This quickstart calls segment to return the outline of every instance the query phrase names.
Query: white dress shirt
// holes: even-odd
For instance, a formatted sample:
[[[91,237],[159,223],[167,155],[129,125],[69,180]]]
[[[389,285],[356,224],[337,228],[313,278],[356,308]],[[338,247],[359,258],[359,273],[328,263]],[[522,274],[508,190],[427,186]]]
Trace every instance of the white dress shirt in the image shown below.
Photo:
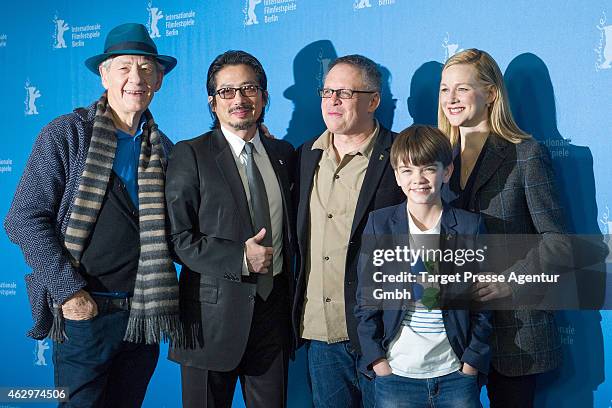
[[[280,185],[269,158],[260,138],[259,131],[257,131],[251,141],[254,147],[253,157],[263,179],[267,195],[270,212],[271,228],[273,248],[273,274],[275,276],[282,272],[283,266],[282,252],[283,246],[283,206]],[[244,147],[247,142],[225,127],[221,126],[221,131],[228,142],[231,148],[245,192],[247,198],[249,209],[251,212],[250,193],[246,171],[246,163],[247,157]],[[247,275],[249,274],[245,255],[242,274]],[[253,231],[256,234],[260,231]],[[269,230],[266,234],[270,234]]]

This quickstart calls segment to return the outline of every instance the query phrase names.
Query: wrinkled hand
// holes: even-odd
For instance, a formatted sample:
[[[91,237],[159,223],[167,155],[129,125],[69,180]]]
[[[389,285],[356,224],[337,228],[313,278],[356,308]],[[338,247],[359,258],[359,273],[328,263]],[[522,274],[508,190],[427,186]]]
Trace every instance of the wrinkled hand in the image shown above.
[[[245,251],[247,264],[249,272],[256,273],[267,273],[272,260],[273,252],[273,247],[266,247],[260,244],[266,233],[266,229],[262,228],[256,235],[248,239],[245,243]]]
[[[475,376],[478,374],[478,370],[474,367],[467,363],[463,363],[463,365],[461,369],[462,372],[467,375],[471,375]]]
[[[274,135],[271,134],[269,130],[265,124],[261,123],[260,126],[260,128],[263,134],[263,136],[267,138],[268,139],[275,139]]]
[[[507,283],[503,282],[487,283],[481,282],[477,282],[473,287],[472,295],[473,299],[480,302],[484,302],[492,300],[504,298],[508,297],[512,295],[512,291],[510,287]]]
[[[62,311],[65,318],[71,320],[87,320],[97,316],[98,312],[97,305],[88,292],[81,289],[62,304]]]
[[[392,370],[389,364],[387,359],[383,358],[378,360],[377,360],[373,363],[372,367],[377,377],[381,377],[385,376],[390,375],[392,374]]]

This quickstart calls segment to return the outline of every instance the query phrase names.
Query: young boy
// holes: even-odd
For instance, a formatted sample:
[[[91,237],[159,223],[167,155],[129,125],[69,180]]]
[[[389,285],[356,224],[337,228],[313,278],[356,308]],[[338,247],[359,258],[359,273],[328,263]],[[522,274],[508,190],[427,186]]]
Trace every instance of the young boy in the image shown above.
[[[355,311],[358,321],[358,331],[362,352],[362,365],[364,373],[375,378],[376,408],[427,407],[480,407],[479,394],[489,368],[490,350],[488,340],[491,330],[490,313],[464,310],[439,310],[440,294],[446,289],[429,282],[428,275],[455,274],[459,269],[451,262],[432,262],[422,256],[411,266],[404,261],[401,267],[372,268],[373,253],[362,254],[358,268],[359,278]],[[483,223],[479,215],[450,207],[441,201],[441,186],[449,180],[453,170],[451,145],[448,140],[438,129],[427,126],[412,126],[401,132],[392,146],[390,159],[397,181],[407,198],[404,203],[371,212],[362,237],[370,242],[362,244],[364,248],[372,247],[372,243],[379,245],[385,238],[397,243],[403,236],[410,249],[445,250],[451,246],[452,237],[476,238],[483,230]],[[376,303],[372,282],[392,282],[400,270],[411,272],[421,279],[416,282],[377,285],[399,292],[408,289],[410,299]]]

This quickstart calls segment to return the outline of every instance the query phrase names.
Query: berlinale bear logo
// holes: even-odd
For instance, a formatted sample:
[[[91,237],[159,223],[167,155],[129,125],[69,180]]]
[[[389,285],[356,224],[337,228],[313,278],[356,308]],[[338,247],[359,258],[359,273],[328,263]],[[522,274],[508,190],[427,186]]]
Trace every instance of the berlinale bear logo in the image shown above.
[[[606,25],[607,20],[605,11],[599,21],[599,23],[596,27],[600,30],[600,39],[597,47],[594,49],[598,56],[596,67],[597,71],[606,69],[610,69],[612,66],[612,25]]]
[[[147,10],[149,11],[148,27],[151,38],[159,38],[161,37],[158,25],[159,20],[163,18],[163,12],[157,7],[153,7],[151,2],[149,2]]]
[[[56,15],[53,21],[54,21],[55,25],[54,36],[55,41],[53,47],[57,49],[67,48],[67,46],[64,37],[65,32],[70,28],[68,24],[63,19],[59,19]]]
[[[245,19],[244,26],[248,25],[259,24],[255,10],[256,6],[262,2],[262,0],[247,0],[247,2],[245,5],[245,10],[244,8],[243,12],[245,15]]]
[[[33,86],[29,81],[26,81],[25,86],[26,92],[27,90],[25,102],[26,107],[25,114],[28,115],[38,115],[39,113],[36,106],[36,99],[42,96],[40,92],[37,87]]]
[[[354,9],[360,9],[372,7],[369,0],[355,0],[354,4],[353,5]]]
[[[47,366],[46,358],[44,354],[46,350],[50,348],[46,339],[44,340],[37,340],[36,343],[34,352],[35,356],[35,359],[34,364],[40,366]]]

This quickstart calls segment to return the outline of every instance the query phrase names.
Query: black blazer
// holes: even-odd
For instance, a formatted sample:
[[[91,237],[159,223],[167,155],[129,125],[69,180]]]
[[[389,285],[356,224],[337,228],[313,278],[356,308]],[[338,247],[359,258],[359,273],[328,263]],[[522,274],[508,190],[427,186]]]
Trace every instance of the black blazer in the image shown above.
[[[353,347],[358,353],[360,349],[357,331],[357,321],[353,313],[356,302],[357,265],[361,235],[365,226],[369,212],[373,210],[397,204],[405,200],[405,196],[397,184],[389,160],[391,146],[397,134],[381,127],[372,152],[358,199],[347,249],[344,287],[345,299],[345,313],[349,338]],[[297,240],[299,249],[295,295],[292,314],[296,347],[300,347],[299,333],[303,310],[304,298],[307,284],[305,267],[309,249],[308,242],[310,203],[310,195],[316,170],[322,155],[322,150],[318,149],[312,150],[312,145],[318,137],[303,144],[298,150],[298,167],[299,201],[297,213]]]
[[[179,282],[181,317],[187,328],[195,328],[195,348],[170,350],[169,358],[178,363],[216,371],[228,371],[234,369],[242,358],[249,335],[256,293],[256,275],[241,276],[245,241],[254,235],[252,228],[246,195],[231,148],[220,130],[214,130],[196,138],[177,143],[168,164],[166,183],[166,197],[171,240],[177,259],[182,265]],[[295,159],[295,150],[288,142],[261,138],[280,184],[283,204],[283,273],[293,282],[292,260],[294,255],[293,207],[290,193]],[[291,289],[287,295],[287,314],[290,307],[293,294]]]

